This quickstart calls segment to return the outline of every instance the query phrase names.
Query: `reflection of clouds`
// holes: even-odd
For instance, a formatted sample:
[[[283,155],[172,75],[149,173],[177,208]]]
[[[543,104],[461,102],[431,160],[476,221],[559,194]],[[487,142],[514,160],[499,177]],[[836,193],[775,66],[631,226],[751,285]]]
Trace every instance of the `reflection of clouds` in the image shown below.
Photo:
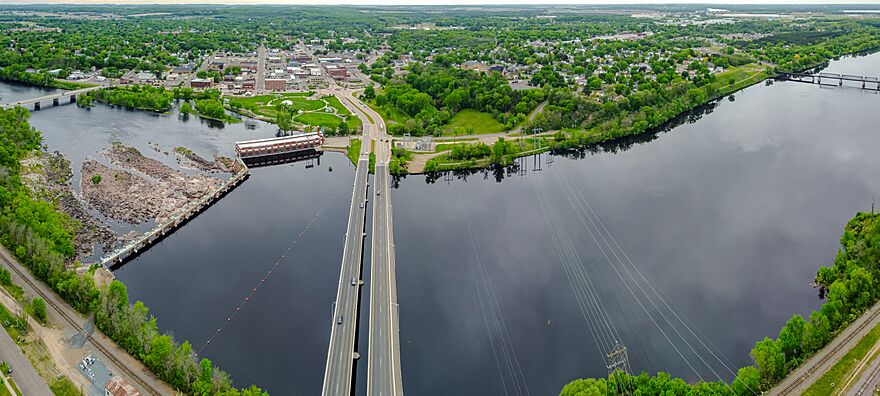
[[[494,360],[476,358],[490,352],[471,281],[461,219],[469,215],[488,268],[517,353],[535,362],[576,362],[577,371],[562,364],[524,367],[525,375],[533,393],[553,393],[574,376],[605,375],[600,359],[586,359],[596,352],[536,203],[534,188],[546,188],[594,283],[629,348],[634,368],[696,378],[624,287],[573,212],[571,204],[555,184],[553,173],[565,172],[594,208],[630,258],[654,286],[703,337],[739,366],[751,362],[748,353],[756,340],[775,333],[793,312],[807,313],[817,307],[816,291],[808,285],[819,266],[830,262],[845,221],[871,197],[859,198],[880,185],[875,178],[880,162],[862,147],[876,147],[880,142],[868,116],[876,105],[854,90],[821,90],[808,84],[781,83],[738,92],[736,102],[724,102],[710,115],[617,154],[601,153],[578,160],[559,158],[542,173],[510,178],[499,184],[473,176],[468,181],[426,185],[417,178],[405,181],[394,197],[398,272],[408,274],[406,282],[398,276],[402,337],[422,338],[425,331],[459,341],[471,337],[467,347],[422,344],[402,349],[404,368],[427,382],[406,381],[412,392],[430,394],[431,384],[448,390],[497,389]],[[430,301],[409,298],[417,287],[430,289]],[[545,318],[553,319],[549,330],[533,324]],[[438,367],[449,367],[457,375],[446,378]],[[687,358],[699,362],[692,352],[679,343]],[[714,379],[709,369],[698,365],[704,378]],[[457,195],[466,203],[463,212],[456,206]],[[572,349],[573,339],[582,345]]]

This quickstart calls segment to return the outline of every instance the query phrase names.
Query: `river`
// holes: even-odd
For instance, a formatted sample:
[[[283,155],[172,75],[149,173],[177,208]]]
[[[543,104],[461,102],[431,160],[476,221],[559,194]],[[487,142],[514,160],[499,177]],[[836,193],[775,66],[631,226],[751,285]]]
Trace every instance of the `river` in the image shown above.
[[[392,191],[404,390],[411,395],[556,393],[572,378],[605,375],[604,354],[591,332],[611,327],[626,348],[633,371],[663,371],[692,380],[731,379],[736,368],[750,362],[749,352],[755,341],[775,333],[793,313],[807,314],[821,304],[810,284],[819,265],[831,264],[845,222],[859,210],[870,210],[873,192],[880,192],[880,157],[873,153],[880,144],[875,122],[878,92],[789,82],[756,85],[722,100],[681,125],[609,150],[596,150],[580,156],[541,156],[540,172],[535,170],[536,158],[526,159],[525,173],[478,173],[462,178],[408,176]],[[250,179],[181,229],[116,272],[134,299],[142,299],[158,319],[160,328],[201,348],[254,288],[263,285],[202,353],[230,372],[238,385],[256,383],[274,394],[317,394],[321,388],[353,173],[352,165],[340,154],[327,153],[314,168],[303,163],[254,169]],[[33,124],[44,132],[50,150],[58,149],[73,157],[95,155],[101,143],[113,138],[190,147],[203,157],[230,151],[232,140],[268,134],[271,127],[234,125],[220,130],[191,119],[114,109],[101,105],[88,111],[67,106],[34,112]],[[591,316],[584,314],[574,291],[583,292],[584,278],[570,282],[572,271],[589,277],[596,295],[587,302],[606,311],[610,322],[591,327]],[[880,54],[834,61],[826,72],[866,74],[880,70]],[[621,268],[638,269],[648,282],[632,282]],[[637,285],[654,288],[663,299],[643,297]],[[261,280],[291,245],[291,252],[268,278]],[[589,234],[590,220],[602,222],[597,240]],[[674,326],[668,325],[652,304],[658,305]],[[366,326],[360,333],[360,345],[366,345]],[[359,379],[364,379],[366,364],[359,364]],[[368,304],[369,279],[362,302]]]

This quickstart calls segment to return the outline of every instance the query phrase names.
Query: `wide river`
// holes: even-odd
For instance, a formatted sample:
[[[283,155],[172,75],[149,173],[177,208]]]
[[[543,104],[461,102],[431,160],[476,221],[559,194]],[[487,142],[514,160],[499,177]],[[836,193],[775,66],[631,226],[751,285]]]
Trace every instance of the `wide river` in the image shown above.
[[[625,344],[633,371],[663,371],[692,380],[731,379],[736,368],[749,363],[753,342],[775,333],[793,313],[807,314],[821,303],[811,283],[818,267],[831,263],[845,222],[859,210],[871,210],[872,194],[880,191],[880,136],[877,129],[878,92],[849,87],[824,87],[803,83],[759,84],[722,100],[667,131],[582,155],[527,158],[519,170],[433,178],[409,176],[392,192],[400,319],[401,355],[404,389],[411,395],[555,394],[572,378],[606,375],[605,356],[616,341]],[[253,169],[251,178],[187,225],[116,272],[133,297],[149,305],[161,329],[187,341],[229,372],[238,385],[256,383],[275,395],[320,394],[354,169],[344,156],[328,152],[312,168],[303,163]],[[116,139],[148,151],[155,142],[164,148],[184,145],[204,156],[231,153],[233,140],[272,135],[272,126],[238,124],[219,129],[197,120],[114,109],[101,105],[87,111],[68,105],[34,112],[33,124],[44,132],[50,150],[62,150],[79,163]],[[880,68],[880,54],[834,61],[826,72],[875,75]],[[3,100],[42,92],[3,84],[0,89]],[[363,394],[368,351],[362,350],[358,384]],[[368,332],[364,318],[359,343],[365,349]],[[367,279],[361,312],[368,310],[369,283]]]

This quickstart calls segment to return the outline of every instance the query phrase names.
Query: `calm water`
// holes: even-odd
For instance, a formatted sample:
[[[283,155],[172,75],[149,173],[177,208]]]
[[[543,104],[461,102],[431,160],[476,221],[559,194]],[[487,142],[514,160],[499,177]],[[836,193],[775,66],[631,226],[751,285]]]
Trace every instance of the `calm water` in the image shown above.
[[[51,94],[61,91],[61,90],[28,85],[14,82],[2,81],[0,84],[0,103],[9,103]]]
[[[591,323],[583,316],[553,236],[561,231],[570,239],[574,265],[589,276],[599,300],[628,351],[634,371],[667,371],[687,379],[733,377],[680,323],[670,328],[639,290],[606,259],[585,225],[598,218],[634,265],[710,349],[733,369],[749,362],[748,352],[757,339],[775,334],[792,312],[806,313],[820,304],[810,284],[818,267],[832,260],[843,225],[857,210],[869,210],[872,192],[880,192],[880,159],[872,153],[880,144],[873,111],[880,103],[877,92],[786,82],[752,87],[718,103],[709,115],[614,152],[587,153],[580,159],[543,156],[540,171],[534,171],[535,159],[528,159],[525,175],[480,173],[461,178],[406,177],[393,193],[404,389],[411,395],[505,394],[527,389],[532,394],[554,394],[573,377],[605,375],[603,354],[591,335]],[[258,383],[274,394],[317,394],[321,386],[353,171],[342,155],[326,154],[319,165],[307,169],[303,163],[254,170],[251,178],[206,212],[117,272],[134,298],[144,300],[158,318],[160,327],[200,348],[294,242],[292,252],[203,353],[231,373],[238,384]],[[73,157],[96,155],[102,143],[114,138],[167,146],[184,145],[205,156],[227,152],[236,138],[271,134],[271,127],[260,125],[252,131],[240,124],[219,130],[194,120],[100,107],[87,111],[68,106],[34,113],[34,125],[44,130],[50,149],[60,149]],[[880,54],[834,62],[828,72],[880,75]],[[589,201],[596,218],[573,205]],[[299,235],[323,206],[324,211],[300,239]],[[549,222],[546,210],[557,211],[558,220]],[[674,332],[684,335],[696,354]]]

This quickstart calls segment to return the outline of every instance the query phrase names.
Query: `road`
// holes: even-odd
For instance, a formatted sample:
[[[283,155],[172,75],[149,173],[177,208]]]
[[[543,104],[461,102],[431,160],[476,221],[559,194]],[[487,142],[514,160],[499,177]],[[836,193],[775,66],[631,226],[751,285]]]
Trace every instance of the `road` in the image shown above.
[[[823,348],[793,371],[785,378],[766,393],[770,395],[801,395],[817,380],[835,364],[851,349],[872,329],[880,323],[880,302],[878,302],[841,332]]]
[[[351,90],[342,95],[353,111],[361,120],[364,126],[370,125],[371,137],[375,143],[375,170],[373,199],[370,302],[367,389],[367,396],[403,395],[403,390],[399,346],[399,308],[397,299],[391,199],[389,164],[391,156],[391,138],[387,133],[381,116],[357,99]]]
[[[183,84],[184,87],[191,87],[191,83],[194,78],[197,77],[197,73],[203,71],[207,71],[212,63],[216,58],[216,53],[212,53],[211,55],[207,56],[197,69],[192,71],[186,78]]]
[[[45,382],[38,374],[27,358],[14,341],[5,330],[0,330],[0,361],[7,362],[13,369],[11,376],[16,385],[24,395],[51,395],[52,391]]]
[[[266,47],[262,43],[258,49],[257,72],[255,84],[255,89],[258,94],[263,94],[265,87],[265,74],[266,52]]]
[[[364,143],[357,164],[350,209],[335,307],[332,318],[332,327],[324,380],[322,394],[326,396],[335,395],[350,395],[353,382],[353,372],[355,356],[355,345],[358,321],[358,310],[365,231],[370,146],[368,138],[371,129],[365,125],[364,130]]]
[[[113,341],[103,334],[97,331],[90,334],[85,331],[83,324],[86,320],[69,306],[43,282],[36,279],[26,268],[16,261],[10,253],[4,248],[0,246],[0,268],[6,268],[12,273],[14,282],[23,288],[28,298],[41,297],[46,303],[47,315],[50,321],[67,334],[77,333],[86,335],[86,347],[95,349],[89,352],[104,362],[111,371],[120,376],[144,395],[168,395],[173,394],[173,390],[154,375],[139,361],[130,355]]]

